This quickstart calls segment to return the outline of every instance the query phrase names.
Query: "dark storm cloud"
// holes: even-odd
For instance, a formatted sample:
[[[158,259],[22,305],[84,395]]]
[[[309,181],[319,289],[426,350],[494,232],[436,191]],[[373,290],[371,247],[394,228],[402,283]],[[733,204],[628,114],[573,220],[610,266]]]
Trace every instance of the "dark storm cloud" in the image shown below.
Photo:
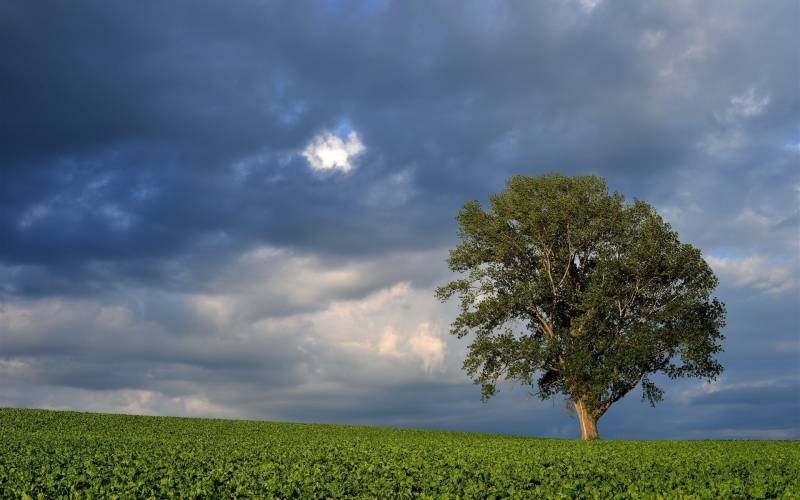
[[[398,373],[395,383],[376,382],[383,370],[343,352],[338,342],[309,331],[308,318],[342,301],[357,301],[402,281],[427,298],[433,285],[444,280],[443,249],[455,241],[455,212],[463,202],[501,189],[508,175],[550,172],[601,174],[613,189],[652,201],[685,239],[699,246],[721,276],[720,296],[730,309],[724,363],[731,388],[757,380],[780,380],[800,370],[797,253],[800,140],[796,26],[800,7],[794,2],[669,3],[601,2],[592,9],[569,1],[521,4],[378,2],[254,2],[20,3],[0,2],[0,316],[0,403],[66,405],[70,396],[87,408],[226,414],[242,416],[437,426],[565,435],[551,407],[530,423],[526,397],[503,396],[494,408],[458,402],[476,395],[463,376],[444,385],[402,376],[410,357],[385,362]],[[613,437],[691,436],[700,414],[731,435],[798,435],[789,419],[796,406],[776,410],[778,417],[759,428],[698,399],[681,400],[681,384],[671,392],[671,411],[641,409],[634,394],[601,422]],[[366,149],[351,172],[314,173],[300,152],[322,131],[357,131]],[[292,320],[285,332],[262,338],[255,323]],[[341,383],[325,397],[313,365]],[[449,342],[446,374],[458,373],[458,343]],[[233,315],[226,331],[211,314],[216,306]],[[278,253],[254,264],[247,253],[261,247]],[[782,395],[764,391],[765,404],[773,408]],[[448,322],[447,309],[422,321]],[[344,366],[363,378],[347,378]]]
[[[91,259],[109,262],[166,258],[194,251],[199,242],[223,231],[228,241],[214,255],[258,241],[350,255],[440,245],[452,238],[452,213],[463,200],[496,190],[511,172],[596,171],[630,194],[664,194],[682,169],[719,163],[698,153],[698,142],[721,127],[745,127],[759,147],[726,163],[731,174],[754,168],[750,155],[777,161],[791,153],[780,148],[796,138],[797,98],[791,69],[791,4],[766,6],[743,4],[731,9],[602,4],[588,14],[570,2],[515,8],[463,5],[455,16],[450,5],[370,4],[239,3],[233,6],[146,3],[123,5],[97,2],[76,9],[59,4],[4,5],[0,88],[6,117],[1,126],[3,172],[2,258],[7,262],[53,266],[58,273]],[[277,157],[299,151],[321,128],[333,128],[344,118],[361,134],[369,151],[352,177],[333,181],[311,177],[301,157],[289,158],[282,167]],[[413,168],[414,202],[381,211],[358,203],[374,183],[403,168]],[[770,103],[752,124],[716,123],[728,110],[732,96],[743,95],[751,88]],[[238,183],[232,166],[255,156],[263,161]],[[739,197],[745,187],[731,185],[730,196]]]
[[[795,374],[786,378],[767,380],[758,380],[740,384],[724,385],[709,392],[699,394],[689,401],[690,405],[699,407],[699,414],[704,416],[701,422],[684,422],[682,427],[687,430],[691,429],[695,432],[710,431],[718,436],[728,434],[733,437],[738,432],[747,436],[747,430],[755,435],[759,431],[763,434],[756,437],[776,437],[797,439],[800,435],[800,381]]]

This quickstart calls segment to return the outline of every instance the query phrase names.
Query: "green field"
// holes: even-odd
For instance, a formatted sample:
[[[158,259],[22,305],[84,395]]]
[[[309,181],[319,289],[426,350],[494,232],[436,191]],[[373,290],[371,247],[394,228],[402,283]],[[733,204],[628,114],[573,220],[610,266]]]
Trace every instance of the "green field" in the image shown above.
[[[133,416],[0,408],[0,498],[29,497],[273,497],[289,498],[360,497],[435,497],[440,498],[533,497],[646,498],[667,497],[732,498],[800,498],[800,442],[734,441],[617,441],[584,442],[482,434],[327,425]]]

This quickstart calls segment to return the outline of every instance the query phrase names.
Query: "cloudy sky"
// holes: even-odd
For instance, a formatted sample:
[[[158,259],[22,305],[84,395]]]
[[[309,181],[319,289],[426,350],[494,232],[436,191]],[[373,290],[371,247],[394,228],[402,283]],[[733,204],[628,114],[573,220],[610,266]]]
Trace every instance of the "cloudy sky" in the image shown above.
[[[535,2],[328,2],[0,2],[0,405],[140,413],[402,426],[576,437],[579,428],[561,400],[542,402],[529,396],[530,388],[507,385],[486,405],[461,369],[466,343],[447,334],[456,307],[435,301],[432,289],[449,278],[444,258],[456,241],[455,213],[466,199],[486,199],[513,174],[592,173],[606,178],[611,189],[652,202],[685,240],[697,245],[720,278],[719,297],[728,305],[723,377],[713,384],[697,380],[668,383],[664,402],[654,409],[642,403],[638,389],[610,410],[598,426],[608,438],[800,438],[800,5],[796,2],[629,2],[558,0]]]

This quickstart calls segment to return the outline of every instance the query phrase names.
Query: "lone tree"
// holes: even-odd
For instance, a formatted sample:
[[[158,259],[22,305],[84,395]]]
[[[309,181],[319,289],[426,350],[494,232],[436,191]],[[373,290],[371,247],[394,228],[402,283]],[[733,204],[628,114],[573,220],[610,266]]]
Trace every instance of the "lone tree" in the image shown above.
[[[481,397],[485,401],[495,393],[497,382],[503,378],[534,387],[543,400],[562,393],[575,408],[584,440],[598,439],[597,420],[616,402],[641,383],[644,398],[654,407],[664,393],[649,377],[660,371],[670,378],[687,377],[715,378],[723,369],[713,356],[720,351],[725,312],[723,303],[710,296],[718,281],[696,247],[678,241],[678,236],[650,205],[637,199],[628,204],[620,193],[609,194],[604,180],[593,176],[566,176],[551,174],[539,177],[513,176],[504,191],[490,197],[490,210],[484,211],[478,201],[468,201],[458,215],[460,244],[449,252],[449,269],[465,276],[436,289],[437,297],[444,302],[456,294],[460,300],[460,313],[452,324],[451,332],[460,338],[475,333],[463,366],[476,383],[482,385]]]

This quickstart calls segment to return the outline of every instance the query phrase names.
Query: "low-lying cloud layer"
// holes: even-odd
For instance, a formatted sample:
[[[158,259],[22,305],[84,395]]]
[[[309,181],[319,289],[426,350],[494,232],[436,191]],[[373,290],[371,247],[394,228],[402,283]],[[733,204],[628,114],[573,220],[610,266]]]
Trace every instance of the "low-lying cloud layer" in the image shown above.
[[[573,436],[576,428],[559,402],[536,402],[525,387],[503,387],[499,397],[484,406],[460,367],[466,343],[447,334],[454,306],[436,303],[432,289],[448,278],[444,258],[456,240],[454,214],[464,201],[496,192],[511,174],[592,173],[605,177],[612,189],[653,202],[686,240],[698,245],[721,280],[719,295],[729,308],[724,378],[711,387],[698,380],[668,384],[666,401],[653,411],[632,394],[599,423],[608,437],[799,437],[800,283],[800,143],[796,20],[800,14],[796,2],[701,4],[566,0],[544,4],[461,4],[455,16],[451,5],[396,2],[260,3],[246,1],[216,6],[177,2],[0,5],[0,89],[4,119],[0,123],[0,405],[415,426]]]

